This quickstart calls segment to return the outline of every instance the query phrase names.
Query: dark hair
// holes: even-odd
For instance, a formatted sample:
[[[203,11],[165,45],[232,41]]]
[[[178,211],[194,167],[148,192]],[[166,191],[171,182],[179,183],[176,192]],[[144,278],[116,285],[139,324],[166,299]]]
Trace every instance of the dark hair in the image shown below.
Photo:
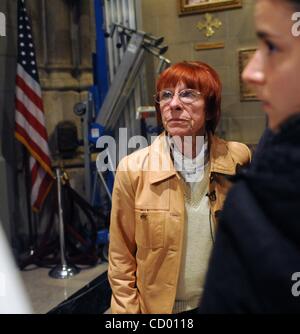
[[[292,3],[292,4],[295,8],[296,10],[300,10],[300,0],[286,0],[291,3]]]
[[[221,83],[218,75],[216,71],[208,65],[199,61],[189,62],[185,61],[173,65],[165,70],[158,79],[156,89],[157,92],[166,88],[174,88],[180,81],[189,88],[197,89],[203,94],[205,101],[205,106],[206,114],[209,116],[206,122],[206,130],[214,133],[220,119],[221,111]],[[159,104],[156,102],[156,110],[160,112]]]

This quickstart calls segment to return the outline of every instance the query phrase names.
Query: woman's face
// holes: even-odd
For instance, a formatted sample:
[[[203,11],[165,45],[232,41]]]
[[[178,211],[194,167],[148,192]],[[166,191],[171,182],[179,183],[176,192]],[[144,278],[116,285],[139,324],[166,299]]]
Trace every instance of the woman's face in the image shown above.
[[[178,93],[184,89],[189,88],[184,84],[179,82],[174,89],[167,89],[175,93],[170,103],[164,105],[160,105],[160,109],[163,123],[164,127],[170,135],[183,137],[184,136],[196,136],[194,135],[203,136],[205,133],[205,125],[206,121],[205,110],[205,101],[203,95],[198,95],[196,100],[192,103],[188,104],[183,103],[179,98]]]
[[[292,14],[296,11],[289,1],[285,0],[257,0],[255,10],[256,33],[259,39],[259,46],[254,56],[245,69],[243,73],[243,79],[248,83],[254,86],[259,99],[262,100],[263,108],[268,115],[269,123],[269,127],[274,130],[284,121],[290,116],[296,113],[300,113],[300,86],[299,82],[300,76],[300,37],[293,36],[292,32],[292,28],[295,23],[292,19]]]

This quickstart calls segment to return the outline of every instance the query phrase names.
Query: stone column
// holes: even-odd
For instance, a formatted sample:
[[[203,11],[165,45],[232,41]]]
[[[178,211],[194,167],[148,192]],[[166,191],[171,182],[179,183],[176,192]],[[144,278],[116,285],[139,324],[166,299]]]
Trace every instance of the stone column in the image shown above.
[[[80,81],[80,86],[83,88],[88,86],[92,84],[92,54],[93,50],[92,45],[92,39],[93,37],[91,31],[92,25],[91,23],[94,18],[95,17],[91,17],[91,6],[93,6],[93,2],[91,0],[81,1],[79,3],[80,20],[79,18],[79,37],[78,35],[79,40],[80,58],[80,68],[81,72]]]
[[[32,30],[36,54],[37,64],[42,65],[43,65],[44,61],[44,55],[45,49],[44,51],[43,32],[42,10],[42,4],[41,0],[27,0],[26,4],[27,6],[28,13],[31,20]]]
[[[71,23],[71,10],[68,1],[62,0],[45,0],[45,23],[47,53],[45,58],[47,62],[44,69],[44,75],[41,76],[41,81],[44,91],[51,90],[58,90],[62,89],[65,90],[74,89],[78,84],[77,80],[72,75],[73,66],[72,61],[72,54],[71,33],[70,29]]]
[[[70,32],[70,18],[71,14],[69,5],[65,1],[59,0],[46,0],[46,11],[47,21],[46,23],[47,27],[48,55],[48,64],[49,68],[62,68],[60,67],[70,68],[72,63],[71,47]]]
[[[92,4],[90,0],[85,0],[87,1],[80,1],[79,6],[80,6],[80,10],[79,33],[80,46],[81,62],[81,66],[84,68],[91,68],[92,62],[92,52],[91,29],[91,20],[93,19],[90,15],[91,11],[90,8]]]

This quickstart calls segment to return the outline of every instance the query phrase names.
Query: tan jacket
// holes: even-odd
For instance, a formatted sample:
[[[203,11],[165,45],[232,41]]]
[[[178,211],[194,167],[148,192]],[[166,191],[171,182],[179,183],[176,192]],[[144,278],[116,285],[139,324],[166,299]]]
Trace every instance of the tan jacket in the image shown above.
[[[161,134],[149,147],[138,151],[126,157],[120,162],[116,176],[113,193],[110,232],[109,261],[108,275],[113,294],[111,305],[112,313],[171,313],[175,299],[182,249],[185,214],[184,194],[186,190],[185,184],[174,168],[169,152],[166,148],[165,134]],[[231,184],[226,180],[225,175],[234,175],[238,165],[244,165],[250,162],[250,152],[246,145],[235,142],[227,142],[215,136],[210,135],[209,139],[210,151],[210,177],[209,194],[212,219],[215,225],[218,214],[222,208],[225,197]]]

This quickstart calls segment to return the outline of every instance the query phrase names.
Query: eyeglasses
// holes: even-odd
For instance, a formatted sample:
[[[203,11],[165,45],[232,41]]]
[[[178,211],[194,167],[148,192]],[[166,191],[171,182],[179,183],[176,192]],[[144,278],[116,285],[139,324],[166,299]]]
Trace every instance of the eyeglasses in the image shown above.
[[[154,95],[154,98],[155,102],[161,105],[166,105],[170,103],[175,95],[178,95],[179,100],[183,103],[186,104],[191,104],[198,100],[200,94],[202,93],[198,91],[193,89],[184,89],[177,93],[175,93],[170,90],[163,90]]]

